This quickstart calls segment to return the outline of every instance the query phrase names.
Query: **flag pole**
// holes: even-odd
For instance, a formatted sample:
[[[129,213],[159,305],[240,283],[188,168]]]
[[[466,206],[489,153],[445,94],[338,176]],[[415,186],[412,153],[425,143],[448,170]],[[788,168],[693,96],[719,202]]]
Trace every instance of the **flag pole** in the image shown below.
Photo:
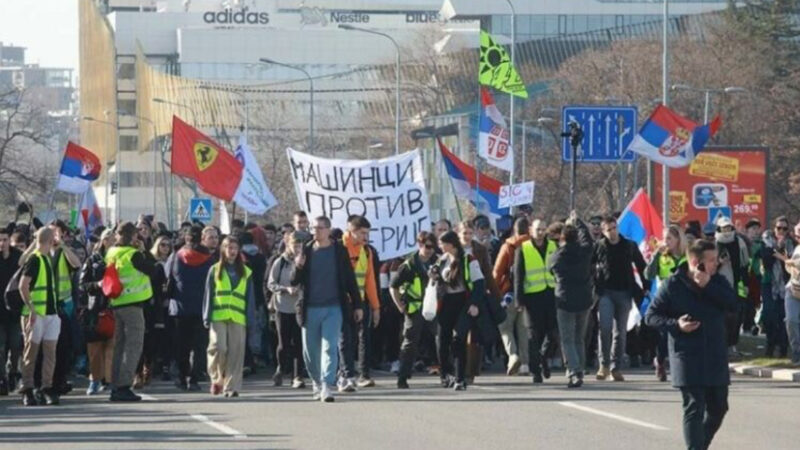
[[[455,190],[453,182],[452,177],[448,174],[449,183],[451,187],[451,191],[453,195],[454,199],[456,205],[459,218],[459,221],[462,221],[463,219],[462,211],[458,200],[458,197]]]

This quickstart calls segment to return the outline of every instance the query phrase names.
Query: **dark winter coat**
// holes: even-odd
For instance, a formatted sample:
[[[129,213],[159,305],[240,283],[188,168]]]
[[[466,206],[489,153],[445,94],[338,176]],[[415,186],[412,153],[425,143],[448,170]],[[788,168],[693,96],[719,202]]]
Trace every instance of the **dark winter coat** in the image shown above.
[[[737,294],[722,275],[715,274],[704,288],[699,288],[689,277],[687,268],[684,266],[662,284],[644,316],[646,324],[657,329],[665,328],[669,335],[668,344],[673,387],[694,387],[727,386],[730,382],[725,321],[726,312],[733,311],[737,305]],[[679,329],[678,319],[686,313],[702,324],[698,329],[690,333],[685,333]]]

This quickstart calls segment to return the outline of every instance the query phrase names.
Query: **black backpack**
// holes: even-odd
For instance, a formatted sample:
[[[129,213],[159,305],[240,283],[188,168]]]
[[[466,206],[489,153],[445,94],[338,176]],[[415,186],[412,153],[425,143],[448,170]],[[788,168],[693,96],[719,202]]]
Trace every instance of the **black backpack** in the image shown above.
[[[19,282],[24,268],[19,268],[15,273],[9,282],[4,292],[5,306],[8,311],[16,314],[20,313],[24,305],[19,288]]]

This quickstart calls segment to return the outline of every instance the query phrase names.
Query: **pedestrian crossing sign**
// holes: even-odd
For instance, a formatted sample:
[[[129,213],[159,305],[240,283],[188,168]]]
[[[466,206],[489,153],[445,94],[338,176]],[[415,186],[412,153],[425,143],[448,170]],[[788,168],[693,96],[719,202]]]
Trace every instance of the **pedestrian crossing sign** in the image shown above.
[[[190,219],[193,221],[201,221],[206,222],[212,220],[212,203],[211,199],[199,198],[192,198],[190,202]]]

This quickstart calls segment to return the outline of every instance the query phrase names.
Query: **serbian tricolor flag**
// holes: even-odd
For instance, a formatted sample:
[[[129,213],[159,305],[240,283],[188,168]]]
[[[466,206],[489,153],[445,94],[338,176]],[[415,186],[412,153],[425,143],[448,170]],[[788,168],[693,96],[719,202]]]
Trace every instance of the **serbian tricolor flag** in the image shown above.
[[[690,120],[679,115],[663,105],[659,105],[634,138],[628,149],[658,163],[674,168],[687,166],[704,147],[708,140],[715,135],[721,125],[721,119],[718,115],[711,123],[700,126]]]
[[[645,260],[649,261],[658,246],[658,242],[662,235],[663,223],[655,208],[644,190],[640,188],[620,216],[618,220],[618,230],[621,235],[637,244]],[[642,302],[639,313],[643,317],[651,299],[657,290],[657,283],[654,279],[650,285],[649,296]],[[637,282],[644,288],[643,274],[639,274],[633,266]]]
[[[59,177],[56,189],[75,194],[82,194],[90,188],[92,182],[100,176],[101,165],[97,156],[87,149],[80,146],[72,142],[68,142],[59,173]]]
[[[442,143],[441,139],[437,138],[447,172],[451,179],[454,191],[457,196],[470,200],[474,205],[476,200],[480,203],[475,206],[480,212],[499,217],[509,213],[509,208],[500,209],[498,206],[499,202],[499,194],[502,182],[483,174],[480,175],[477,199],[475,191],[478,182],[475,169],[461,160]]]
[[[78,219],[78,227],[84,230],[87,238],[95,228],[102,225],[102,214],[92,188],[86,190],[82,197]]]
[[[502,115],[498,109],[488,89],[481,86],[481,111],[479,122],[478,155],[483,158],[491,165],[506,171],[513,172],[514,167],[513,152],[510,151],[509,144],[509,131]]]
[[[177,116],[173,116],[171,168],[172,173],[192,179],[208,194],[226,201],[232,200],[242,179],[243,166],[233,155],[213,140],[198,130],[182,121]]]

